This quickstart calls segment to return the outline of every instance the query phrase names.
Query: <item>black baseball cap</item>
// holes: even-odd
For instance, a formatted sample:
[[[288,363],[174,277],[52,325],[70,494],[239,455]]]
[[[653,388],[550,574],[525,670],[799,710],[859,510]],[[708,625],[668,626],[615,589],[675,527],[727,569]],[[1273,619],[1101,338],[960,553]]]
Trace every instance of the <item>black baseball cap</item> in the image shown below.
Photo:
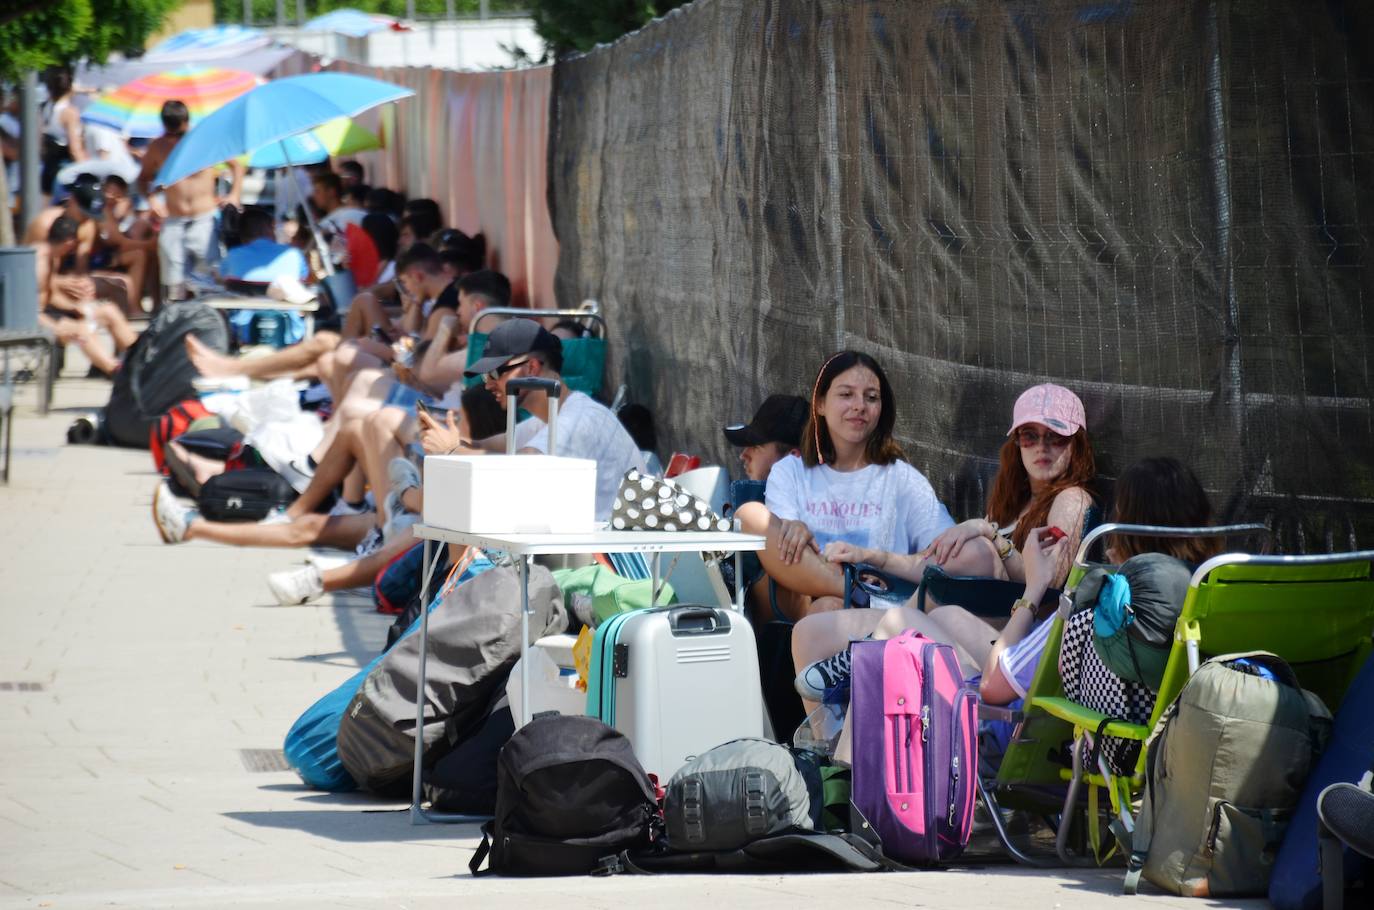
[[[68,187],[71,196],[81,211],[89,218],[98,219],[103,211],[103,197],[101,191],[101,181],[99,177],[89,173],[80,173]]]
[[[501,323],[489,335],[481,358],[466,368],[465,377],[483,376],[497,369],[516,357],[534,353],[561,352],[561,340],[532,319],[516,318]]]
[[[808,416],[809,408],[804,398],[795,395],[775,394],[769,396],[761,405],[750,423],[730,425],[724,428],[724,434],[730,443],[740,448],[774,442],[794,447],[799,446],[801,437]]]

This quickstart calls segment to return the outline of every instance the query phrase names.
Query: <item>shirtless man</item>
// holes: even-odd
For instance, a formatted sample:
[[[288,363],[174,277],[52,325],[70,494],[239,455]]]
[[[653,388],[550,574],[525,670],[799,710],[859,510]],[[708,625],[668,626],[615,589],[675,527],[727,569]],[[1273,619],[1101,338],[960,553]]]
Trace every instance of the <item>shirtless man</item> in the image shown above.
[[[216,176],[213,168],[208,168],[163,189],[164,201],[160,202],[151,193],[156,176],[186,131],[189,123],[189,112],[183,101],[171,100],[163,104],[161,115],[165,133],[151,142],[146,151],[138,181],[139,188],[150,201],[154,213],[162,219],[158,248],[164,299],[170,301],[185,299],[189,296],[186,284],[187,273],[197,265],[210,266],[218,260],[218,240],[215,224],[215,217],[221,201],[238,205],[243,173],[242,165],[231,161],[232,186],[228,196],[221,200],[216,196]]]
[[[61,214],[51,222],[46,239],[34,244],[40,324],[49,329],[61,344],[76,343],[86,354],[96,368],[111,375],[118,366],[118,360],[105,351],[96,338],[98,328],[105,328],[114,340],[117,353],[124,351],[133,343],[137,335],[114,303],[95,301],[96,284],[89,275],[65,273],[63,263],[76,252],[78,244],[78,227],[73,219]]]
[[[69,187],[70,192],[62,204],[45,209],[29,224],[24,237],[24,244],[35,246],[45,241],[54,222],[60,217],[67,217],[77,224],[77,244],[69,254],[71,262],[63,262],[65,274],[70,277],[81,276],[91,287],[82,299],[112,300],[123,309],[129,300],[137,300],[130,276],[120,271],[101,270],[94,257],[99,239],[99,224],[103,216],[104,198],[100,179],[90,174],[80,174]]]

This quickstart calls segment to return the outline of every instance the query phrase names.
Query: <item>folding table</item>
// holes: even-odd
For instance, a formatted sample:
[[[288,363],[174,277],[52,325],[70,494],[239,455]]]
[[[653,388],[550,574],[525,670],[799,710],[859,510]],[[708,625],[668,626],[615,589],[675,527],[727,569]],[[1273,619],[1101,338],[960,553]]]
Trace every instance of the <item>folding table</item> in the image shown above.
[[[765,537],[736,532],[658,531],[629,531],[599,530],[577,534],[536,533],[482,534],[449,530],[416,524],[413,534],[424,541],[424,570],[421,597],[420,658],[417,689],[415,744],[411,815],[412,824],[431,822],[469,822],[483,820],[483,817],[429,812],[422,808],[422,770],[428,612],[431,584],[435,560],[431,558],[434,543],[464,545],[491,551],[504,551],[515,559],[521,583],[522,598],[521,651],[522,716],[529,717],[528,697],[530,689],[528,675],[529,608],[528,589],[529,567],[534,556],[546,555],[633,552],[651,554],[652,591],[659,589],[659,556],[663,553],[703,552],[735,552],[737,578],[741,578],[740,553],[765,549]],[[737,588],[734,609],[743,612],[743,589]]]

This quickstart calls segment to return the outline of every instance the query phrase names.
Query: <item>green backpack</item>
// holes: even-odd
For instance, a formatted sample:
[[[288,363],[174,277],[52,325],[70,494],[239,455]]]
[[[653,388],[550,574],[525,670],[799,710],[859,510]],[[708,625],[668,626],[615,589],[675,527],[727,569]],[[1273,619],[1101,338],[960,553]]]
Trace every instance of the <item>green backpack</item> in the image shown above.
[[[596,627],[608,617],[624,612],[675,603],[676,597],[671,585],[662,580],[656,603],[651,603],[651,579],[627,579],[597,563],[580,568],[560,570],[554,573],[554,579],[563,592],[565,599],[571,604],[575,595],[584,595],[591,599],[592,622],[586,624]]]
[[[1146,779],[1142,805],[1132,836],[1125,891],[1134,894],[1141,874],[1158,887],[1186,897],[1265,896],[1275,856],[1306,779],[1329,735],[1332,716],[1318,697],[1300,688],[1293,670],[1277,655],[1254,652],[1220,656],[1204,662],[1185,684],[1179,696],[1160,719],[1147,742]]]

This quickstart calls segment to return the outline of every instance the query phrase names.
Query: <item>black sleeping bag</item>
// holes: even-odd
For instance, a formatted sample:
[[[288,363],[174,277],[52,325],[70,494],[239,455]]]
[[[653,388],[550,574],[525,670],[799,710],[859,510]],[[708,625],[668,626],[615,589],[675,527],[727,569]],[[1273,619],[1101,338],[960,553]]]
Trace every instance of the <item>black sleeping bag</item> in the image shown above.
[[[184,339],[191,333],[207,346],[222,353],[227,350],[227,328],[219,313],[207,305],[192,300],[164,306],[127,352],[114,378],[111,398],[106,407],[103,425],[109,442],[116,445],[147,449],[151,425],[175,404],[197,395],[191,381],[199,374],[186,354]]]

